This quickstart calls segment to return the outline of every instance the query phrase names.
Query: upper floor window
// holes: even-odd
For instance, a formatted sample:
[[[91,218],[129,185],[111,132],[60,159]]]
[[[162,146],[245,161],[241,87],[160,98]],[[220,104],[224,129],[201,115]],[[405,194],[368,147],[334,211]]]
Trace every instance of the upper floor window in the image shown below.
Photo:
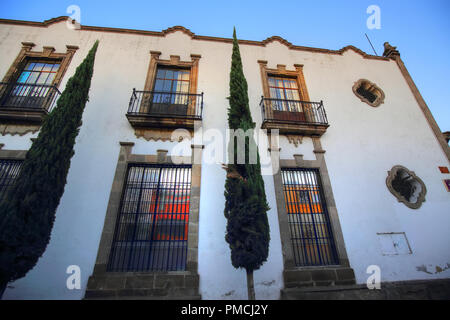
[[[201,120],[202,116],[203,102],[203,93],[197,93],[198,66],[201,55],[191,54],[191,61],[181,61],[179,56],[171,55],[170,60],[160,59],[161,52],[151,51],[151,56],[150,63],[146,80],[143,91],[134,89],[128,107],[127,117],[130,123],[134,127],[137,136],[147,137],[148,130],[157,129],[159,136],[163,135],[166,140],[167,134],[165,128],[171,128],[175,127],[180,128],[193,129],[195,120]]]
[[[155,81],[154,91],[159,92],[168,92],[189,93],[190,75],[190,69],[180,69],[161,66],[157,70]]]
[[[21,50],[0,84],[0,122],[33,125],[35,126],[40,124],[43,118],[51,109],[54,105],[60,93],[57,89],[68,66],[74,54],[78,47],[67,45],[67,53],[56,53],[53,47],[43,47],[43,51],[32,51],[35,43],[23,42]]]
[[[292,100],[300,100],[300,96],[296,79],[276,76],[268,76],[268,80],[270,92],[270,97],[275,99]]]
[[[190,69],[180,69],[161,66],[157,70],[152,98],[153,105],[150,108],[149,112],[156,114],[169,114],[186,115],[188,112],[188,108],[190,101],[189,91],[190,83]]]
[[[322,135],[326,130],[328,123],[322,101],[318,102],[314,102],[310,101],[303,73],[303,65],[295,64],[295,70],[287,70],[285,65],[278,64],[276,69],[267,68],[267,61],[261,60],[257,60],[260,66],[263,94],[260,104],[263,118],[262,129],[278,129],[279,133],[291,135],[295,134],[304,135]]]

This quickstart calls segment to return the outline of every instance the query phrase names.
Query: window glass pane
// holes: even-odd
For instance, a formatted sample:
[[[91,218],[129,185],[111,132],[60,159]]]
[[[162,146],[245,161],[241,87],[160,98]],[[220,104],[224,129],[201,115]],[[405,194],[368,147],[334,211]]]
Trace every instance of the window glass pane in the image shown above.
[[[43,63],[36,63],[33,69],[33,71],[41,71],[43,68],[45,64]]]
[[[50,72],[53,66],[53,64],[49,64],[48,63],[44,64],[44,65],[42,69],[42,72]]]
[[[182,73],[182,80],[184,80],[189,81],[190,73],[191,72],[186,71]]]
[[[166,73],[165,78],[168,79],[174,79],[174,71],[172,70],[166,70]]]
[[[29,70],[29,71],[33,70],[33,69],[35,65],[35,63],[31,62],[29,62],[24,69],[25,70]]]
[[[288,88],[297,89],[297,85],[295,80],[290,80],[290,79],[288,80],[284,80],[284,84],[286,88]]]
[[[19,77],[17,81],[17,82],[21,83],[25,83],[29,77],[31,73],[28,71],[24,71]]]
[[[163,80],[162,83],[162,91],[166,92],[170,92],[171,90],[172,85],[172,81],[170,80]]]
[[[178,91],[184,93],[189,93],[189,82],[183,81],[184,82],[180,82],[180,87]]]
[[[54,79],[56,75],[55,73],[50,73],[47,78],[46,82],[45,83],[46,85],[50,85],[52,84]]]
[[[51,71],[54,72],[58,71],[58,70],[60,66],[60,64],[53,64],[52,69]]]
[[[48,76],[49,76],[49,73],[40,73],[40,74],[36,81],[36,84],[46,84]]]
[[[39,73],[37,72],[31,72],[29,77],[27,78],[26,83],[34,84],[36,82],[37,78],[39,75]]]
[[[163,89],[163,81],[162,81],[158,79],[157,79],[155,83],[154,91],[162,91]]]
[[[165,69],[159,68],[158,67],[157,74],[157,78],[161,78],[160,79],[165,77]]]

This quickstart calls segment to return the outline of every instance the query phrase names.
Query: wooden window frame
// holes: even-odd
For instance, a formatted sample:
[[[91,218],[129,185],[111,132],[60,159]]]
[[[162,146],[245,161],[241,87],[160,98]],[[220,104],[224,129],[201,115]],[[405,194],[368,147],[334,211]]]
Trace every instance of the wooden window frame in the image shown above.
[[[310,101],[309,95],[307,89],[303,72],[303,64],[294,64],[295,70],[286,70],[286,65],[278,64],[276,69],[267,68],[267,61],[263,60],[258,60],[260,67],[262,84],[263,90],[263,94],[265,98],[271,98],[270,95],[269,83],[268,80],[269,76],[292,78],[296,79],[300,97],[301,101]]]
[[[42,51],[31,51],[35,44],[31,42],[22,42],[22,48],[3,78],[2,82],[11,84],[16,83],[28,62],[32,60],[37,60],[41,59],[56,62],[61,64],[51,84],[53,87],[58,88],[67,69],[78,47],[70,45],[66,45],[66,53],[56,53],[54,47],[44,46]],[[34,132],[38,130],[42,122],[43,118],[48,112],[45,108],[33,110],[25,108],[21,109],[6,109],[0,108],[0,124],[15,124],[12,126],[7,126],[7,133],[14,134],[30,131]],[[1,90],[0,95],[3,96],[6,92],[8,85]]]
[[[43,47],[43,51],[31,51],[35,44],[31,42],[22,42],[22,47],[18,55],[4,77],[2,81],[7,82],[16,81],[20,75],[27,61],[31,59],[47,59],[56,61],[60,61],[60,66],[56,75],[52,83],[56,87],[58,88],[65,73],[74,55],[78,48],[78,46],[66,45],[66,53],[56,53],[54,47],[46,46]]]
[[[143,91],[152,92],[154,89],[158,67],[168,67],[184,69],[190,69],[189,82],[189,94],[197,94],[198,71],[199,65],[199,61],[202,55],[196,54],[190,54],[191,61],[181,61],[180,56],[176,55],[171,55],[169,60],[164,59],[160,59],[161,51],[150,51],[150,60],[146,79]],[[145,113],[146,109],[145,105],[140,105],[140,112]],[[195,105],[191,107],[195,109]]]

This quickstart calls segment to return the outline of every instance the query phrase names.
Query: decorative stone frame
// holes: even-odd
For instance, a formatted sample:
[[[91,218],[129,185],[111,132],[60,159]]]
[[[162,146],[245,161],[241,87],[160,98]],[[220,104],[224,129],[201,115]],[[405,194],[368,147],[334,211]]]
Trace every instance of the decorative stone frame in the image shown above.
[[[301,154],[294,155],[294,160],[280,159],[279,164],[279,168],[318,168],[322,183],[323,191],[327,207],[339,263],[339,265],[317,266],[309,266],[299,267],[295,265],[294,258],[294,254],[290,238],[290,234],[283,190],[283,184],[280,170],[273,176],[281,240],[284,269],[283,274],[285,288],[309,286],[349,285],[355,283],[355,278],[353,270],[350,266],[346,250],[343,236],[326,164],[324,155],[325,151],[322,148],[319,137],[312,137],[316,160],[304,160]],[[269,150],[271,153],[272,161],[279,159],[280,147],[272,145]]]
[[[51,59],[60,62],[60,67],[53,81],[52,85],[58,87],[74,55],[78,48],[77,46],[70,45],[66,45],[67,50],[66,53],[56,53],[54,47],[44,46],[42,52],[32,51],[35,44],[31,42],[22,42],[22,48],[11,66],[3,78],[2,82],[9,82],[16,81],[23,69],[26,63],[30,59],[38,58]],[[31,121],[29,117],[31,113],[17,110],[13,111],[2,111],[8,120],[4,121],[0,120],[4,127],[2,129],[1,134],[18,134],[22,135],[28,132],[34,132],[38,131],[40,127],[39,120],[35,120]],[[44,115],[37,111],[37,112],[36,118],[38,119]],[[0,95],[4,95],[1,91]]]
[[[384,103],[385,95],[383,91],[375,84],[366,79],[359,79],[359,80],[355,82],[352,88],[353,93],[363,102],[364,102],[373,107],[377,107],[381,104]],[[362,84],[367,84],[368,86],[367,90],[373,93],[377,98],[372,102],[371,102],[366,98],[360,95],[357,91],[357,90]]]
[[[165,117],[160,117],[154,118],[141,115],[133,115],[127,114],[127,117],[131,125],[134,127],[136,136],[145,138],[147,140],[169,140],[174,127],[175,128],[184,128],[192,132],[197,120],[189,119],[175,119],[169,116]],[[181,61],[179,55],[170,55],[170,60],[160,59],[161,51],[150,51],[150,61],[143,91],[152,91],[154,87],[158,66],[168,66],[190,69],[189,94],[197,94],[198,72],[201,55],[197,54],[191,54],[191,61]],[[146,112],[145,104],[141,103],[139,112],[143,113]]]
[[[260,66],[261,77],[263,89],[263,94],[265,98],[270,98],[270,92],[269,88],[268,77],[272,75],[276,76],[287,77],[296,79],[299,91],[300,99],[304,101],[310,101],[309,96],[304,77],[303,70],[303,64],[294,64],[295,70],[286,70],[286,65],[281,64],[277,64],[277,69],[273,69],[267,68],[267,61],[263,60],[259,60],[257,61]]]
[[[420,208],[423,202],[425,202],[425,196],[427,192],[426,186],[420,178],[416,175],[414,171],[411,171],[405,167],[400,165],[394,165],[390,171],[388,171],[388,175],[386,179],[386,185],[389,191],[397,198],[398,202],[402,202],[408,207],[412,209],[416,209]],[[403,196],[393,188],[392,183],[399,171],[404,171],[413,178],[414,181],[419,185],[420,185],[421,189],[417,195],[417,200],[413,203],[409,201]]]
[[[45,58],[57,60],[61,61],[60,67],[53,81],[53,85],[57,87],[60,85],[61,80],[65,73],[74,55],[78,48],[78,46],[66,45],[67,50],[66,53],[56,53],[54,47],[44,46],[42,52],[34,51],[30,50],[36,45],[31,42],[22,42],[22,46],[21,50],[11,66],[4,77],[2,81],[7,82],[15,80],[19,75],[23,68],[27,60],[31,58]]]
[[[192,157],[176,156],[167,156],[167,150],[158,150],[156,155],[144,155],[132,154],[133,142],[119,142],[121,146],[106,213],[105,220],[93,273],[89,280],[86,294],[86,298],[95,298],[97,294],[103,298],[101,291],[107,289],[106,294],[117,296],[155,295],[156,290],[165,290],[174,285],[178,291],[186,289],[190,289],[194,296],[198,295],[199,278],[198,273],[198,243],[201,170],[201,161],[203,145],[192,145]],[[129,163],[162,164],[191,164],[191,182],[190,207],[188,231],[188,251],[185,271],[145,272],[107,272],[107,266],[111,250],[117,217],[120,209],[120,203]],[[151,288],[145,287],[147,291],[135,293],[143,288],[142,280],[147,283],[151,279]],[[171,293],[165,292],[165,297]]]
[[[191,54],[191,61],[181,61],[180,56],[176,55],[170,55],[170,60],[166,60],[160,59],[161,51],[150,51],[151,58],[150,61],[144,88],[144,91],[153,91],[158,66],[167,66],[183,68],[190,69],[190,76],[189,93],[193,94],[197,93],[198,72],[199,62],[201,55],[197,54]]]
[[[262,118],[262,129],[278,129],[280,134],[286,135],[290,143],[293,143],[297,146],[300,141],[301,144],[301,136],[306,135],[310,136],[314,135],[321,136],[327,129],[329,125],[327,124],[311,124],[314,122],[311,118],[310,112],[305,112],[306,121],[312,123],[286,123],[275,121],[277,120],[266,121]],[[286,65],[278,64],[276,69],[267,68],[267,61],[263,60],[257,60],[260,67],[261,78],[263,91],[263,98],[270,98],[270,92],[268,80],[269,76],[278,76],[296,79],[297,84],[301,101],[310,101],[310,99],[303,72],[303,64],[294,64],[295,70],[286,70]],[[271,109],[266,110],[266,114],[269,119],[273,118],[271,113]]]

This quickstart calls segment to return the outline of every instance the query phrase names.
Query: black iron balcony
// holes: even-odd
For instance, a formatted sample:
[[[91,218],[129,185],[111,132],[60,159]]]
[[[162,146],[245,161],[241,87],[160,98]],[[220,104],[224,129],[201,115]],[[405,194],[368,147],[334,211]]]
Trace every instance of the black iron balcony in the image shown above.
[[[203,107],[203,93],[198,94],[175,92],[145,91],[136,91],[134,88],[130,99],[127,117],[133,127],[176,127],[193,128],[194,124],[194,120],[201,120]]]
[[[24,123],[42,123],[43,117],[49,113],[55,105],[60,93],[58,89],[54,86],[41,84],[9,83],[0,82],[0,120],[5,122]]]
[[[324,107],[322,102],[313,102],[296,100],[276,99],[262,97],[260,104],[262,112],[262,117],[263,121],[262,126],[263,129],[279,129],[279,133],[293,134],[316,135],[322,135],[326,130],[329,125]]]

